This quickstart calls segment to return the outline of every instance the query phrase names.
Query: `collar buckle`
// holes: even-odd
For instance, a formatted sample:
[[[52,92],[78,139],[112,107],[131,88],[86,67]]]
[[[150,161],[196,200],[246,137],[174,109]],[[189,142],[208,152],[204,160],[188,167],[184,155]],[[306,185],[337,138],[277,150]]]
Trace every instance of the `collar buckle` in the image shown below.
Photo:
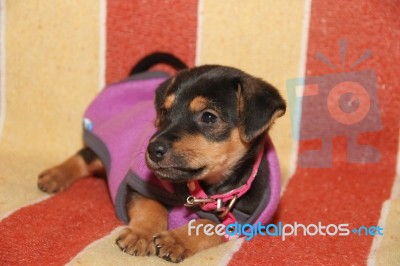
[[[187,207],[191,207],[199,205],[201,206],[207,203],[215,202],[215,200],[211,198],[197,198],[191,195],[187,197],[186,202],[184,205]]]
[[[187,207],[191,207],[198,206],[202,207],[206,204],[211,203],[215,203],[215,207],[214,211],[217,212],[221,212],[218,216],[223,219],[231,210],[235,204],[239,196],[235,195],[230,201],[227,201],[225,205],[223,198],[214,199],[212,198],[197,198],[191,195],[187,197],[186,202],[184,205]]]

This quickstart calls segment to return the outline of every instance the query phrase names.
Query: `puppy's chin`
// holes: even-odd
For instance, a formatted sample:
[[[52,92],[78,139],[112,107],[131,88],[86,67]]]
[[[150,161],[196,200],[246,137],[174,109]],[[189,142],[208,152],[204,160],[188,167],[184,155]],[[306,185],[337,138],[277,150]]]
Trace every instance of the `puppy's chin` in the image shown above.
[[[189,168],[169,167],[160,167],[156,169],[152,169],[153,172],[159,179],[164,180],[171,182],[177,183],[188,182],[188,181],[198,179],[198,177],[202,175],[204,168],[193,169]]]

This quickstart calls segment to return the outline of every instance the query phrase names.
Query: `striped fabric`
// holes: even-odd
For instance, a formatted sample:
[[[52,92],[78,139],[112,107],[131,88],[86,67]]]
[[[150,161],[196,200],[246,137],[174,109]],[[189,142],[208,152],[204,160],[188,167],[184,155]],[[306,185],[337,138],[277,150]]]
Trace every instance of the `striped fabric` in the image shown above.
[[[171,265],[156,257],[133,257],[121,252],[114,242],[123,225],[117,219],[104,181],[90,177],[77,182],[67,192],[48,196],[36,188],[36,176],[43,169],[59,162],[81,147],[81,117],[84,109],[103,86],[124,78],[138,59],[154,51],[172,52],[191,66],[209,63],[216,63],[237,67],[271,82],[282,92],[290,107],[286,115],[274,125],[271,135],[277,150],[284,179],[282,198],[272,224],[335,225],[346,224],[350,234],[341,236],[330,227],[332,235],[296,236],[256,236],[250,241],[239,239],[202,252],[184,261],[183,265],[400,265],[400,162],[399,158],[400,74],[400,4],[391,0],[352,1],[270,0],[241,1],[237,0],[134,0],[40,1],[0,0],[0,240],[0,265]],[[381,227],[383,234],[367,235],[352,229]]]

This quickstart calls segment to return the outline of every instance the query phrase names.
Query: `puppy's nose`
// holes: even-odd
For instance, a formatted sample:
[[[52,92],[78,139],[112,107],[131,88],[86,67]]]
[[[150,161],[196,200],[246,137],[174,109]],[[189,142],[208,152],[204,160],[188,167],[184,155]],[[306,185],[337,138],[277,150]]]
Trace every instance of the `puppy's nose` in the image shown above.
[[[166,143],[160,141],[156,141],[151,143],[150,143],[148,147],[148,151],[150,159],[155,162],[160,162],[163,158],[166,153],[167,153],[169,148],[168,147],[166,144]]]

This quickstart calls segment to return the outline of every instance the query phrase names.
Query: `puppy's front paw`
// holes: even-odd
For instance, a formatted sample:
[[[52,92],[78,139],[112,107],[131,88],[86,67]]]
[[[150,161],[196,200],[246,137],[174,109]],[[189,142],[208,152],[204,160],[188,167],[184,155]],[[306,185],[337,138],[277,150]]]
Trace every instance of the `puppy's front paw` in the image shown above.
[[[143,256],[147,255],[148,256],[156,254],[156,250],[153,241],[152,242],[153,237],[151,234],[147,234],[143,232],[135,231],[129,227],[124,229],[118,238],[117,237],[116,243],[120,248],[124,252],[131,255],[138,256]]]
[[[72,178],[69,177],[69,173],[64,171],[59,167],[55,167],[47,170],[40,174],[38,178],[38,185],[39,189],[45,192],[51,193],[55,193],[60,192],[65,190],[70,186],[70,182],[68,181]]]
[[[156,250],[156,255],[161,258],[168,261],[177,263],[181,262],[188,257],[192,256],[193,252],[185,246],[185,239],[180,236],[179,232],[173,231],[165,231],[153,237],[155,238],[153,240]]]

